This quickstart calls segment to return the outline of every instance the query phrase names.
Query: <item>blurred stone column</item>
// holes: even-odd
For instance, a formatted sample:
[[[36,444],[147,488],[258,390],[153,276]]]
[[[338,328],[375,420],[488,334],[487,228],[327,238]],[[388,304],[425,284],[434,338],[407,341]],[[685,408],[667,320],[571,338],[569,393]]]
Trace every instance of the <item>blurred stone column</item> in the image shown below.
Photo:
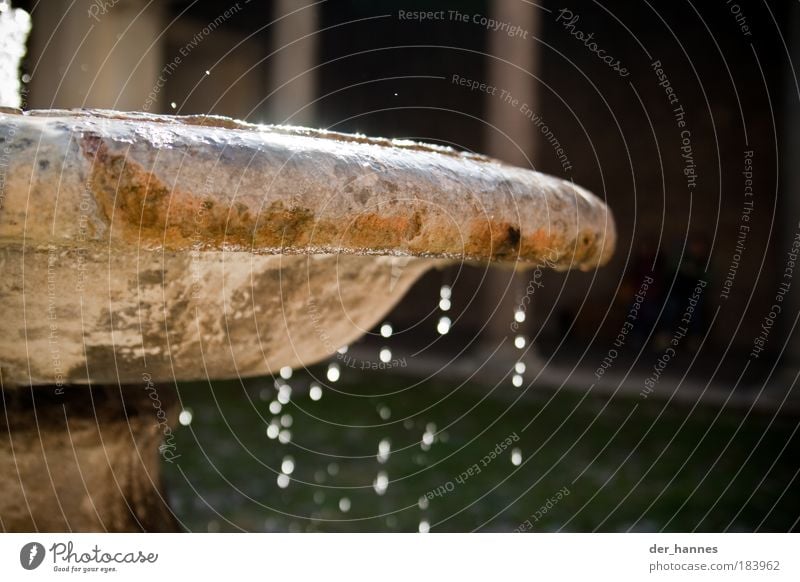
[[[318,27],[318,7],[313,3],[317,0],[276,0],[272,19],[277,21],[272,24],[272,43],[269,62],[269,90],[270,96],[267,103],[268,120],[272,123],[285,123],[299,125],[314,125],[314,107],[311,103],[316,97],[316,71],[312,69],[317,65]]]
[[[32,12],[33,22],[29,62],[31,73],[29,108],[64,108],[85,107],[108,108],[123,110],[141,110],[159,75],[162,65],[162,42],[165,23],[163,16],[165,3],[142,0],[112,0],[104,2],[97,0],[51,0],[37,4]]]
[[[521,104],[527,104],[531,110],[537,111],[536,82],[533,76],[538,74],[538,42],[532,37],[539,36],[541,9],[521,0],[492,0],[490,17],[497,21],[520,27],[526,34],[522,36],[511,36],[501,31],[488,31],[488,83],[498,89],[495,95],[486,95],[487,113],[486,141],[488,154],[512,164],[531,169],[535,154],[535,136],[530,123],[520,111]],[[527,272],[500,268],[490,270],[482,289],[484,310],[487,315],[494,312],[483,331],[482,352],[491,352],[505,339],[504,347],[496,354],[500,362],[513,364],[526,349],[525,361],[529,364],[538,362],[533,350],[528,344],[522,351],[514,346],[514,338],[519,334],[529,337],[535,302],[527,303],[524,322],[520,323],[516,334],[511,328],[515,313],[525,292],[528,279]],[[501,96],[501,91],[506,91],[518,102],[516,106]]]

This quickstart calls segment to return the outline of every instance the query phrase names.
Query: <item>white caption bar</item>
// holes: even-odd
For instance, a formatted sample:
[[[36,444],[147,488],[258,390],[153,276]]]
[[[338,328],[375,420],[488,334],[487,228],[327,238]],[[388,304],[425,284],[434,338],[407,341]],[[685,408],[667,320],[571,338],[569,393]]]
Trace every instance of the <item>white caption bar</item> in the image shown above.
[[[0,580],[92,579],[97,580],[122,580],[164,579],[168,576],[201,577],[226,576],[228,580],[248,579],[255,574],[270,579],[345,581],[474,580],[540,579],[544,580],[611,579],[616,581],[669,580],[800,580],[800,537],[791,534],[300,534],[0,534]]]

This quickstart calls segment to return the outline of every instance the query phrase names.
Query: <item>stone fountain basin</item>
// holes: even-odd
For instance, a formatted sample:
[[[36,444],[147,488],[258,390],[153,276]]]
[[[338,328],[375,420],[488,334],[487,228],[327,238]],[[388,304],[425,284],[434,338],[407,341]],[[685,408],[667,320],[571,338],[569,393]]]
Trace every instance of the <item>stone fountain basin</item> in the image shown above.
[[[0,368],[4,385],[112,383],[240,377],[269,374],[322,360],[375,326],[428,268],[464,260],[587,269],[606,263],[614,250],[615,232],[612,215],[600,199],[572,183],[479,156],[430,145],[297,128],[254,125],[218,117],[176,117],[106,111],[21,111],[5,109],[0,115],[2,145],[0,235],[4,277],[0,283]]]

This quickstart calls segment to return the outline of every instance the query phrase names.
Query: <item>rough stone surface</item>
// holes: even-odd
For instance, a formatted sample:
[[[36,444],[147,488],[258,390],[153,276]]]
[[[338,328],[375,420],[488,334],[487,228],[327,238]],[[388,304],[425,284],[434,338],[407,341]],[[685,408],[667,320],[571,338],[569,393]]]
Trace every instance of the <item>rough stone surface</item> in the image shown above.
[[[145,372],[154,380],[216,378],[275,373],[279,367],[314,363],[374,326],[425,270],[437,264],[466,259],[588,269],[604,263],[613,251],[615,233],[610,211],[596,197],[571,183],[445,148],[295,128],[256,126],[223,118],[154,116],[103,111],[56,111],[19,113],[0,113],[0,134],[5,154],[0,170],[0,257],[2,261],[0,365],[5,384],[46,384],[100,382],[139,382]]]

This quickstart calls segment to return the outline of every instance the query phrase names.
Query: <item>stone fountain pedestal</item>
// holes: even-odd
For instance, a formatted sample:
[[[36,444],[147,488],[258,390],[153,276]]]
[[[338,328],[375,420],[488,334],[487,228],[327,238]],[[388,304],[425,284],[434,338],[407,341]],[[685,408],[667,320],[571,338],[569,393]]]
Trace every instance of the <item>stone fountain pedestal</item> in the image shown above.
[[[9,441],[0,451],[0,468],[6,482],[0,509],[3,528],[15,530],[163,530],[176,526],[158,484],[159,447],[173,410],[170,384],[180,381],[260,376],[321,361],[374,327],[426,270],[459,261],[502,262],[516,267],[595,268],[610,259],[616,239],[609,208],[589,192],[569,182],[444,147],[289,127],[259,126],[217,117],[171,117],[107,111],[22,111],[7,108],[0,112],[0,138],[4,152],[0,198],[0,254],[4,276],[0,282],[0,368]],[[38,404],[46,407],[53,421],[31,433]],[[80,453],[68,458],[77,441]],[[153,408],[153,389],[161,406]]]

